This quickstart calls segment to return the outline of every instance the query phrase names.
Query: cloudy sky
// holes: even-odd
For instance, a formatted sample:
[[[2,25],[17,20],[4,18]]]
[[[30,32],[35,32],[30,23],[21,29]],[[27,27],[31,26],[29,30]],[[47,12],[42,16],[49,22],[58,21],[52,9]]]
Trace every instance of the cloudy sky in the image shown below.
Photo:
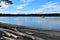
[[[15,4],[9,5],[4,4],[4,2],[1,2],[0,5],[2,5],[2,7],[0,7],[0,13],[4,13],[15,14],[19,14],[23,13],[24,14],[28,14],[33,13],[34,14],[39,13],[37,14],[44,13],[57,13],[55,12],[60,13],[60,0],[10,0]],[[60,30],[60,17],[48,17],[42,18],[44,17],[0,17],[0,22],[12,24],[22,25],[35,28],[39,28],[50,29]]]
[[[0,14],[1,12],[4,13],[11,13],[16,14],[21,13],[19,14],[23,13],[27,13],[25,14],[29,13],[27,14],[34,13],[47,13],[45,12],[49,13],[52,12],[50,13],[54,12],[52,13],[58,12],[59,14],[60,10],[60,0],[42,0],[44,1],[40,0],[11,0],[13,3],[13,5],[7,5],[3,3],[5,2],[1,2],[0,5],[2,5],[2,7],[0,9]]]

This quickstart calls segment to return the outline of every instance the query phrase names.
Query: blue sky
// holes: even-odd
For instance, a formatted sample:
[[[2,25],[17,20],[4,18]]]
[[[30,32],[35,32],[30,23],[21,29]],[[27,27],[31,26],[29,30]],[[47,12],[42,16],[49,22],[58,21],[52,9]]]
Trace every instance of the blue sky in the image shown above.
[[[44,13],[57,13],[55,12],[60,13],[60,0],[10,0],[15,4],[9,5],[4,4],[4,3],[3,1],[0,5],[2,5],[2,7],[0,9],[0,13],[4,13],[15,14],[22,14],[20,13],[25,14],[32,14],[30,13],[35,14],[39,13],[37,14]],[[60,17],[45,17],[47,18],[39,17],[0,17],[0,22],[12,24],[22,25],[31,27],[35,28],[39,28],[50,29],[60,30]]]
[[[60,12],[60,0],[10,0],[14,3],[11,5],[7,5],[2,2],[0,5],[2,5],[1,9],[0,7],[0,12],[4,13],[8,13],[13,14],[11,13],[16,14],[21,14],[22,13],[26,14],[29,13],[27,14],[34,13],[45,13],[56,12]],[[58,8],[57,9],[57,7],[58,7]]]

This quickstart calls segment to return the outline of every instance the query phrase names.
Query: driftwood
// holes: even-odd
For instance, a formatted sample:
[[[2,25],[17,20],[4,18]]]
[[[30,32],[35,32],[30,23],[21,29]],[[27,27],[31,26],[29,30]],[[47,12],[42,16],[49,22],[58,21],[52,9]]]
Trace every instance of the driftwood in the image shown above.
[[[44,30],[32,28],[24,26],[19,25],[15,25],[3,23],[0,23],[0,39],[3,40],[1,39],[8,40],[60,40],[60,31],[52,30]]]

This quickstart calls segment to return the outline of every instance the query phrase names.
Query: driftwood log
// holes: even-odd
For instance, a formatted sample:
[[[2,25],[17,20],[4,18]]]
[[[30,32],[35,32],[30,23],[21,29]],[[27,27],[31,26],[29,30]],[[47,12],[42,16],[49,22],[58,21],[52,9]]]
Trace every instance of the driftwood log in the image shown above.
[[[45,30],[32,28],[24,26],[19,25],[15,25],[3,23],[0,23],[0,40],[60,40],[60,31],[54,30]]]

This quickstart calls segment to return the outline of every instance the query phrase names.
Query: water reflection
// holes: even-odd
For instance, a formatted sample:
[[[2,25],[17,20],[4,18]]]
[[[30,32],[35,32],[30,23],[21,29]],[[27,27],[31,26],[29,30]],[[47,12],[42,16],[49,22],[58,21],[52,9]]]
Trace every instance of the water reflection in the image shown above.
[[[0,22],[8,23],[13,24],[22,25],[31,27],[35,28],[39,28],[50,29],[58,29],[59,31],[60,27],[60,17],[44,17],[46,18],[40,17],[0,17]]]

